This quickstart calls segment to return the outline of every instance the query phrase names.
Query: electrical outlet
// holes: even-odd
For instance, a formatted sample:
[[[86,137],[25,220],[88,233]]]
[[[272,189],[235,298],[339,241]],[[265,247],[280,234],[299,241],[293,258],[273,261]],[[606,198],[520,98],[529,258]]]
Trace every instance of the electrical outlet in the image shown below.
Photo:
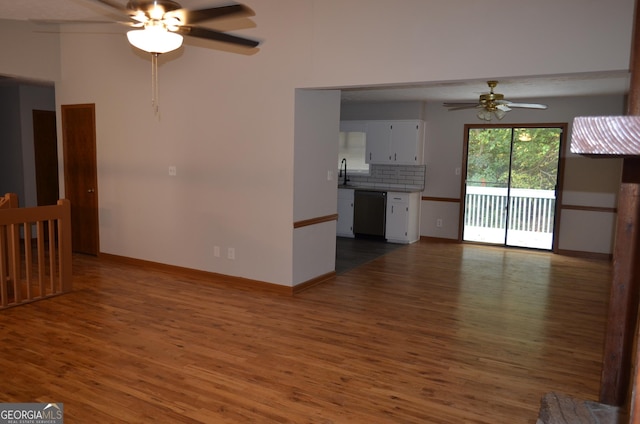
[[[443,220],[440,218],[439,217],[436,221],[436,227],[441,228],[443,225]]]
[[[214,256],[216,257],[220,257],[220,247],[218,246],[214,246]]]
[[[454,171],[455,175],[458,176],[461,174],[461,169],[460,167],[456,167]]]
[[[327,179],[328,181],[332,181],[334,178],[334,172],[332,170],[328,170],[327,175]]]
[[[227,250],[227,255],[228,259],[234,260],[235,258],[235,248],[229,247]]]
[[[176,166],[169,166],[169,170],[168,171],[170,176],[176,176],[177,174],[177,170]]]

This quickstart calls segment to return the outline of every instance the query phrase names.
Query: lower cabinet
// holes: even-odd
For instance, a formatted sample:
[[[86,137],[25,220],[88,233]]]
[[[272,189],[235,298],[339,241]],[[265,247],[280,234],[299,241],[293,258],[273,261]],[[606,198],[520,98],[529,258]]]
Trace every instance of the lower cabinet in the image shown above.
[[[338,215],[337,226],[337,236],[354,238],[353,226],[354,208],[354,189],[338,189],[338,200],[337,211]]]
[[[386,231],[385,236],[388,242],[409,244],[419,240],[419,219],[420,193],[388,192],[387,197],[386,222]]]
[[[419,239],[419,235],[420,193],[392,192],[387,192],[386,201],[386,215],[385,238],[388,242],[407,244],[415,242]],[[354,189],[338,189],[338,195],[337,210],[338,214],[336,234],[340,237],[355,237],[354,230],[354,206],[355,196]]]

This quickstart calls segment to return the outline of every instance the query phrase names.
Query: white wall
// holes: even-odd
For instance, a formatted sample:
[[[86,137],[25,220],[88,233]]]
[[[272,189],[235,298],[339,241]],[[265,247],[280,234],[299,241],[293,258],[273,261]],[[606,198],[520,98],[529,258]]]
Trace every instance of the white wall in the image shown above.
[[[318,0],[312,2],[314,15],[313,40],[313,80],[323,84],[352,85],[469,79],[498,79],[507,76],[542,75],[621,69],[627,69],[629,56],[634,5],[634,0],[613,0],[608,2],[573,0],[539,0],[534,2],[501,0],[402,0],[350,0]]]
[[[341,105],[340,116],[340,120],[399,120],[412,119],[425,120],[425,102],[406,101],[404,102],[362,102],[350,103],[346,102]]]
[[[60,58],[56,55],[57,37],[34,33],[31,24],[2,26],[0,74],[48,79],[56,82],[56,104],[96,103],[96,111],[101,251],[114,254],[292,286],[293,282],[293,260],[294,151],[299,140],[294,138],[295,89],[304,88],[326,88],[359,85],[561,74],[628,69],[634,0],[599,2],[541,0],[534,3],[493,0],[464,1],[460,0],[404,0],[401,7],[396,0],[250,0],[245,3],[255,11],[256,28],[238,32],[265,40],[258,53],[250,56],[217,50],[189,41],[181,51],[161,56],[160,79],[160,120],[153,116],[150,106],[150,59],[129,47],[123,34],[109,35],[103,26],[82,36],[64,33],[60,37]],[[213,256],[214,246],[235,248],[236,260]],[[167,176],[170,164],[177,167],[177,177]]]
[[[339,120],[340,108],[340,92],[335,90],[320,91],[312,90],[296,90],[295,130],[294,175],[293,181],[294,191],[294,222],[324,217],[337,213],[337,186],[336,159],[338,155]],[[335,270],[335,248],[336,220],[328,222],[296,228],[293,235],[293,285],[299,284]]]
[[[0,66],[0,75],[18,77],[22,79],[31,79],[39,81],[59,81],[61,68],[59,35],[55,33],[55,28],[28,22],[20,22],[0,19],[0,51],[2,55],[2,60]]]
[[[62,35],[63,78],[58,87],[58,104],[96,103],[99,211],[100,217],[100,251],[108,253],[285,285],[292,284],[293,183],[293,152],[295,88],[309,61],[301,60],[308,42],[305,32],[293,18],[288,28],[298,35],[290,40],[279,21],[283,17],[274,11],[266,13],[256,6],[259,28],[242,31],[246,35],[266,39],[259,53],[252,55],[236,54],[204,47],[189,45],[177,52],[161,56],[159,73],[161,118],[155,118],[150,105],[150,59],[131,48],[123,35],[90,34],[86,37]],[[286,0],[279,5],[296,16],[305,18],[305,5]],[[177,176],[168,176],[168,166],[177,166]],[[235,260],[227,257],[227,248],[235,248]],[[216,245],[222,250],[220,258],[213,255]],[[288,54],[291,50],[301,53],[293,57]]]

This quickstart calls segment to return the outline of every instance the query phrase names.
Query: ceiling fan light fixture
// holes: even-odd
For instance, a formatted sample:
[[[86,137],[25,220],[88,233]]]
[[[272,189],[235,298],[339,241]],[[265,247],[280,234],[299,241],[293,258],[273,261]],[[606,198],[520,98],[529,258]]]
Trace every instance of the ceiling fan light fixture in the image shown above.
[[[167,31],[165,28],[158,26],[148,26],[144,29],[127,31],[127,37],[131,45],[146,52],[160,54],[169,52],[177,49],[181,47],[183,40],[182,35]]]
[[[505,116],[507,111],[497,108],[494,112],[495,116],[500,120]]]
[[[477,114],[477,117],[482,120],[490,121],[491,119],[491,112],[485,109],[481,109]]]
[[[506,115],[506,111],[501,110],[499,109],[491,110],[483,108],[484,109],[479,110],[476,116],[480,119],[483,120],[487,121],[491,121],[493,116],[494,116],[499,120],[501,120]]]

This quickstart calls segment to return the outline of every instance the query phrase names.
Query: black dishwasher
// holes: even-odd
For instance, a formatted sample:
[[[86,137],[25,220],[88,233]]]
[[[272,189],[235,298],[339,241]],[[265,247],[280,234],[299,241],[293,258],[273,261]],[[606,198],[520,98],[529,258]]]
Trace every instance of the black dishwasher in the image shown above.
[[[385,238],[386,214],[386,192],[370,190],[355,190],[354,197],[354,233],[356,237],[361,236],[381,238]]]

